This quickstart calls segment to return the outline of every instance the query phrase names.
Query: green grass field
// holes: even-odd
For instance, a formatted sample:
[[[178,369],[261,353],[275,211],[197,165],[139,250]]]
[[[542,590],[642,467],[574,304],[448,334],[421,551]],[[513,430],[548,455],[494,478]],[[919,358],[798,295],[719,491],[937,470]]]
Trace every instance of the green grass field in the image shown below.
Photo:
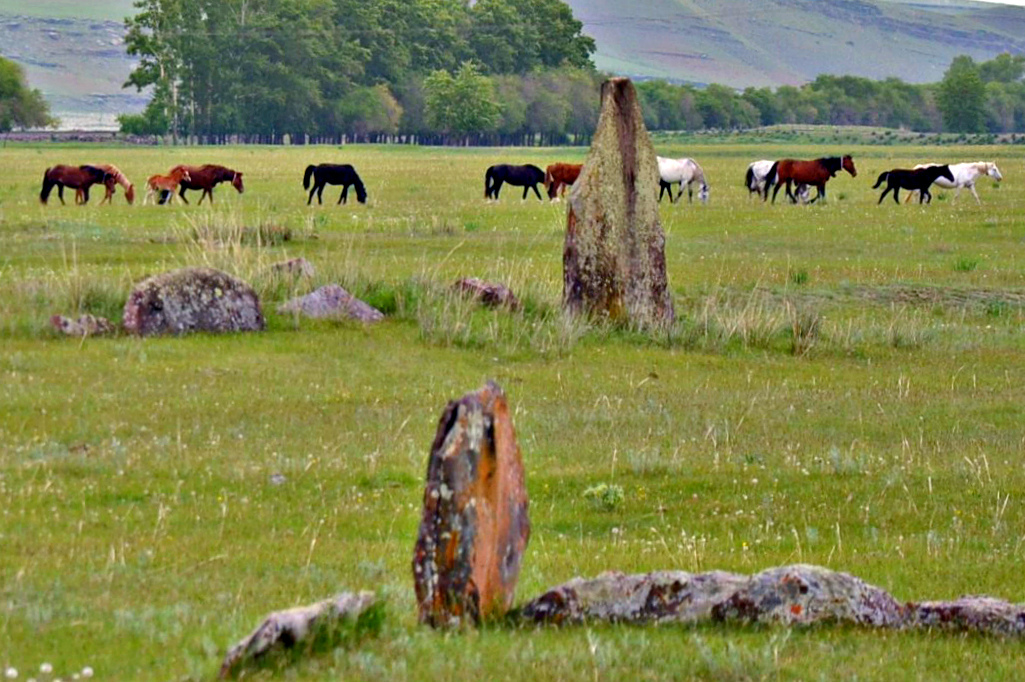
[[[747,146],[659,147],[660,154],[695,156],[705,167],[713,193],[710,205],[662,205],[668,268],[680,322],[659,338],[564,319],[559,311],[565,205],[525,201],[507,187],[498,205],[483,202],[483,170],[492,163],[581,159],[585,151],[399,148],[111,148],[7,146],[0,190],[0,662],[27,680],[47,661],[64,680],[87,664],[100,680],[210,680],[225,650],[269,612],[350,590],[373,589],[387,598],[387,619],[380,635],[297,666],[287,679],[665,680],[1022,678],[1021,642],[976,636],[874,632],[848,628],[605,627],[439,633],[416,626],[410,566],[430,442],[444,403],[494,378],[507,390],[526,465],[533,529],[517,594],[521,602],[576,575],[663,569],[752,571],[802,561],[852,572],[908,601],[985,594],[1025,602],[1020,570],[1025,554],[1025,429],[1024,420],[1025,188],[1018,149],[866,147],[852,149],[860,175],[832,180],[826,206],[768,206],[749,200],[741,178],[749,160],[827,154],[832,148]],[[66,340],[47,328],[50,314],[92,312],[117,318],[132,281],[171,267],[211,264],[247,278],[263,296],[270,329],[261,335]],[[220,186],[213,206],[126,206],[120,191],[113,207],[38,204],[39,181],[47,165],[115,162],[137,183],[180,162],[220,162],[245,172],[246,194]],[[980,181],[983,206],[940,190],[932,206],[876,204],[871,185],[880,171],[922,160],[997,160],[1005,182]],[[375,327],[296,320],[272,312],[285,296],[336,281],[388,311],[391,319]],[[307,162],[354,162],[368,185],[369,204],[307,206],[300,177]],[[452,279],[474,275],[508,282],[526,303],[519,313],[481,311],[445,293]],[[267,264],[302,255],[318,268],[313,282],[282,282],[267,275]],[[624,500],[609,511],[582,494],[599,482],[623,486]]]

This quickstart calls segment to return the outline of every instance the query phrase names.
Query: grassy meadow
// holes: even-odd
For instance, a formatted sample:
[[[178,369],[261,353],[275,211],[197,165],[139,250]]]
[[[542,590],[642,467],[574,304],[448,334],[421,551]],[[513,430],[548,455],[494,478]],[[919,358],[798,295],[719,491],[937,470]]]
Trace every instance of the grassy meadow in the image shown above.
[[[1025,558],[1025,336],[1025,187],[1020,150],[1008,147],[659,146],[662,154],[696,157],[712,186],[710,205],[662,204],[668,269],[679,321],[658,336],[566,319],[559,311],[565,204],[527,200],[507,186],[498,204],[483,201],[483,170],[492,163],[582,160],[585,151],[369,147],[103,148],[47,145],[0,148],[0,346],[0,668],[15,667],[21,679],[63,679],[89,665],[98,680],[196,680],[213,678],[225,649],[256,626],[264,614],[347,590],[372,589],[387,598],[387,617],[379,635],[295,666],[286,679],[662,680],[1023,678],[1021,643],[989,637],[834,628],[604,627],[440,633],[416,626],[411,567],[428,450],[444,403],[495,378],[508,393],[527,472],[533,529],[517,594],[521,602],[577,575],[663,569],[756,571],[783,563],[808,562],[854,573],[908,601],[985,594],[1025,602],[1020,566]],[[117,319],[132,281],[185,265],[210,265],[243,277],[261,293],[270,328],[264,334],[156,339],[59,337],[48,326],[49,315],[88,312]],[[113,206],[77,206],[37,201],[43,170],[51,164],[113,162],[138,184],[177,163],[219,162],[244,172],[246,193],[220,185],[214,206],[146,206],[126,206],[120,188]],[[825,206],[764,205],[747,197],[742,175],[751,159],[832,154],[851,151],[860,173],[831,180]],[[984,205],[939,189],[931,206],[877,204],[871,185],[882,170],[928,160],[997,160],[1006,180],[978,182]],[[390,314],[380,326],[316,322],[274,314],[280,300],[335,281]],[[324,206],[307,207],[300,179],[307,162],[355,163],[370,190],[368,205],[335,206],[339,189],[326,189]],[[481,310],[447,291],[460,275],[508,282],[525,303],[518,313]],[[302,255],[317,267],[311,282],[272,276],[269,264]],[[603,483],[623,492],[598,501],[584,492]]]

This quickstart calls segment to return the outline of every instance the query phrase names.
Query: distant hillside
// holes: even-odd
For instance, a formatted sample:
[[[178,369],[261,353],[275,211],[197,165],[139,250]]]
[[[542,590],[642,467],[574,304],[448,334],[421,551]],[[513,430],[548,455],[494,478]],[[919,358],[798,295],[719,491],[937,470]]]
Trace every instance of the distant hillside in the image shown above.
[[[899,0],[643,0],[567,0],[598,45],[597,66],[603,70],[636,77],[652,77],[699,83],[717,82],[740,87],[805,83],[821,73],[850,74],[879,79],[894,76],[913,82],[937,82],[955,55],[967,53],[978,59],[989,59],[1003,51],[1025,52],[1025,8],[952,0],[924,0],[918,3]]]
[[[597,44],[596,64],[605,71],[642,78],[664,78],[679,82],[722,83],[738,87],[805,83],[821,73],[850,74],[874,78],[894,76],[912,82],[938,81],[954,56],[967,53],[982,61],[1005,51],[1025,54],[1025,8],[956,0],[657,0],[567,0]],[[123,17],[133,11],[132,0],[83,1],[79,0],[0,0],[0,53],[25,65],[31,86],[41,89],[65,123],[114,124],[115,113],[141,111],[147,98],[120,87],[135,64],[123,51]]]

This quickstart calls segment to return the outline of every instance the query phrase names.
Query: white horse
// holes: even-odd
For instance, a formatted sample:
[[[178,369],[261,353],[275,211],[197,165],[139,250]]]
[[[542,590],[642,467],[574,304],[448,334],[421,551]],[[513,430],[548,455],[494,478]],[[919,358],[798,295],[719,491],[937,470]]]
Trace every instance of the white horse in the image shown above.
[[[976,180],[983,176],[988,176],[997,181],[1002,181],[1002,176],[995,162],[978,161],[948,165],[954,178],[953,182],[943,177],[938,178],[934,184],[947,189],[955,189],[954,201],[955,202],[962,188],[968,187],[978,203],[981,206],[981,201],[975,189]],[[919,169],[939,165],[930,163],[916,165],[914,169]],[[909,201],[915,193],[910,191],[905,201]]]
[[[707,203],[709,198],[709,188],[702,168],[691,158],[672,159],[657,157],[660,177],[660,186],[659,201],[661,201],[663,194],[668,190],[670,200],[673,204],[682,196],[684,187],[687,186],[689,202],[693,200],[693,183],[699,183],[698,199],[703,203]],[[680,192],[674,200],[672,187],[673,183],[680,183]]]
[[[775,171],[776,161],[763,159],[749,164],[745,178],[745,184],[750,194],[757,194],[762,197],[764,202],[768,197],[768,193],[775,184]],[[795,188],[795,195],[800,203],[805,204],[809,203],[810,199],[809,187],[802,183]]]

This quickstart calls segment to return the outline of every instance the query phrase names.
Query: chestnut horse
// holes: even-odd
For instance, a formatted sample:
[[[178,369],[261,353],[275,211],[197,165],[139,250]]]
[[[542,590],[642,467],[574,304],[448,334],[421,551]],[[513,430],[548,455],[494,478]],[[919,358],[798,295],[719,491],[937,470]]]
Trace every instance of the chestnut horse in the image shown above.
[[[180,165],[173,168],[172,173],[177,169],[183,169],[189,172],[189,180],[183,180],[180,184],[179,196],[185,203],[189,203],[185,195],[186,190],[203,190],[198,204],[202,203],[203,198],[209,195],[211,203],[213,203],[212,189],[221,182],[229,182],[240,194],[244,192],[242,173],[220,165],[207,164],[200,166]]]
[[[65,186],[82,192],[82,204],[87,203],[89,198],[89,188],[94,184],[104,184],[108,186],[108,191],[112,191],[114,181],[111,174],[99,168],[87,165],[79,166],[58,165],[47,169],[44,173],[43,183],[40,198],[41,203],[45,205],[53,188],[57,187],[59,199],[64,205],[63,190]]]
[[[114,183],[119,184],[124,188],[126,199],[129,205],[133,204],[135,196],[134,186],[123,172],[120,171],[116,166],[109,164],[93,164],[93,166],[111,174],[114,182],[106,185],[106,191],[103,199],[100,204],[111,202],[114,195]],[[80,203],[82,198],[82,190],[76,190],[76,203]]]
[[[555,163],[547,166],[545,173],[545,186],[550,200],[555,201],[560,193],[565,194],[565,188],[573,185],[578,178],[582,168],[582,164]]]
[[[169,203],[174,200],[175,193],[182,182],[190,180],[190,173],[182,166],[175,166],[167,176],[157,175],[151,176],[147,181],[148,190],[143,202],[144,206],[156,194],[162,198],[160,203],[164,203],[163,197],[166,192],[167,196],[166,202]]]
[[[776,165],[776,184],[773,193],[773,204],[781,186],[786,183],[786,195],[795,204],[797,200],[791,190],[794,183],[799,184],[803,183],[818,188],[817,196],[809,203],[813,203],[819,199],[826,200],[825,184],[841,170],[846,170],[852,177],[856,177],[857,173],[851,155],[846,155],[842,157],[827,157],[811,160],[782,159]]]

